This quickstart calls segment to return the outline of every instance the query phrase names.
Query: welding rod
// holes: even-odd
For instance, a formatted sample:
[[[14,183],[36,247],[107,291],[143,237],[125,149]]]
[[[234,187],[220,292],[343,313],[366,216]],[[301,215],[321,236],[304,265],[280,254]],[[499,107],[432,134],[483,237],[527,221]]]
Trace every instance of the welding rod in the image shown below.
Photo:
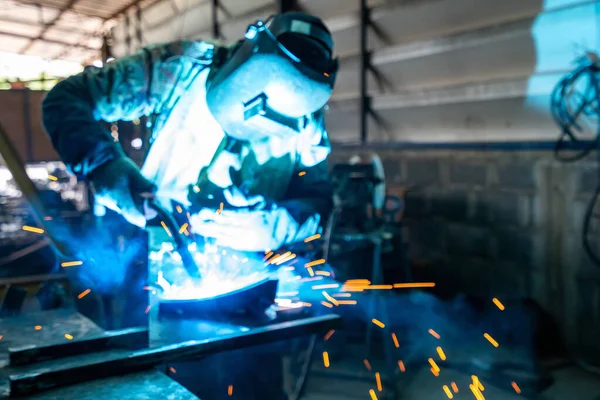
[[[43,227],[45,231],[46,237],[50,239],[58,253],[65,258],[70,258],[73,252],[66,243],[58,239],[52,222],[46,221],[45,217],[49,216],[41,198],[40,194],[35,185],[26,173],[25,165],[1,123],[0,124],[0,153],[13,178],[31,207],[33,212],[33,216],[39,226]]]
[[[193,256],[188,248],[188,242],[179,232],[179,228],[177,223],[173,217],[172,214],[162,207],[154,200],[148,201],[148,206],[157,212],[159,218],[164,222],[171,233],[175,243],[177,251],[181,257],[183,265],[190,277],[196,279],[201,279],[201,274]]]

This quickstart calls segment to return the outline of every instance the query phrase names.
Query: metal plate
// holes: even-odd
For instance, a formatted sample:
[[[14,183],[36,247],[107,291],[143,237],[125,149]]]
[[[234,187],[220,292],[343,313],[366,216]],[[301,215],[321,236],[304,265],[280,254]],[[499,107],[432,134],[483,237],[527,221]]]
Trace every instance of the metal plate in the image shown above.
[[[151,370],[143,372],[114,377],[83,383],[29,396],[27,398],[33,400],[62,400],[67,399],[90,400],[104,399],[135,400],[194,400],[198,398],[176,382],[156,370]]]
[[[7,361],[10,348],[22,348],[30,346],[50,346],[54,344],[62,344],[71,342],[65,338],[65,334],[71,335],[74,340],[96,337],[103,335],[104,331],[87,318],[73,310],[51,310],[42,312],[30,313],[15,317],[0,319],[0,333],[2,337],[0,341],[0,360]],[[35,326],[41,326],[41,330],[36,330]]]

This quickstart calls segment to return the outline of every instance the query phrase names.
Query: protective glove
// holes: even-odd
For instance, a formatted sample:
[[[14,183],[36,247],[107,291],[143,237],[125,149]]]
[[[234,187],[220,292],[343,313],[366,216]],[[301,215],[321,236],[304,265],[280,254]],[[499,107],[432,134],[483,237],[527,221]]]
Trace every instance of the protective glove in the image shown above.
[[[146,209],[144,205],[146,199],[151,198],[156,190],[156,186],[142,176],[138,167],[131,159],[124,157],[110,161],[94,170],[89,177],[92,183],[95,195],[95,199],[97,203],[119,213],[130,223],[142,228],[145,227],[147,218],[151,217],[152,212]]]
[[[298,229],[298,224],[284,208],[274,208],[269,210],[243,209],[226,209],[219,213],[209,209],[202,209],[199,213],[192,215],[190,221],[193,232],[207,238],[212,238],[217,245],[231,248],[242,251],[262,251],[266,249],[277,249],[294,237]]]

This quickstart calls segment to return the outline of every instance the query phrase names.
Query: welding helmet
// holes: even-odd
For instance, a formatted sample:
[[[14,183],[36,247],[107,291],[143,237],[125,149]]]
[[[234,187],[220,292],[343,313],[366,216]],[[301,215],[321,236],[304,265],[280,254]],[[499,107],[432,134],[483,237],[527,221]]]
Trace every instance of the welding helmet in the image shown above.
[[[268,136],[276,136],[284,138],[298,134],[307,126],[313,113],[321,109],[331,97],[338,68],[338,60],[333,58],[333,39],[331,33],[320,19],[301,12],[273,15],[264,22],[259,20],[248,28],[245,37],[210,78],[207,83],[207,103],[210,111],[227,135],[242,140],[259,140]]]

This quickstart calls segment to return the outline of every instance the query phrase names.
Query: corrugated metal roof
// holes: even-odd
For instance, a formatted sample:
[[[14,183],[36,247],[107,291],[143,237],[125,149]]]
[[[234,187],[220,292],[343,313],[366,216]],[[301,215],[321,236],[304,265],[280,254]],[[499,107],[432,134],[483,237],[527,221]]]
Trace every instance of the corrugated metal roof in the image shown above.
[[[1,0],[0,5],[0,51],[11,52],[53,59],[67,59],[84,63],[100,57],[100,51],[102,44],[102,36],[116,23],[115,19],[130,7],[138,5],[142,7],[150,4],[155,0]]]

